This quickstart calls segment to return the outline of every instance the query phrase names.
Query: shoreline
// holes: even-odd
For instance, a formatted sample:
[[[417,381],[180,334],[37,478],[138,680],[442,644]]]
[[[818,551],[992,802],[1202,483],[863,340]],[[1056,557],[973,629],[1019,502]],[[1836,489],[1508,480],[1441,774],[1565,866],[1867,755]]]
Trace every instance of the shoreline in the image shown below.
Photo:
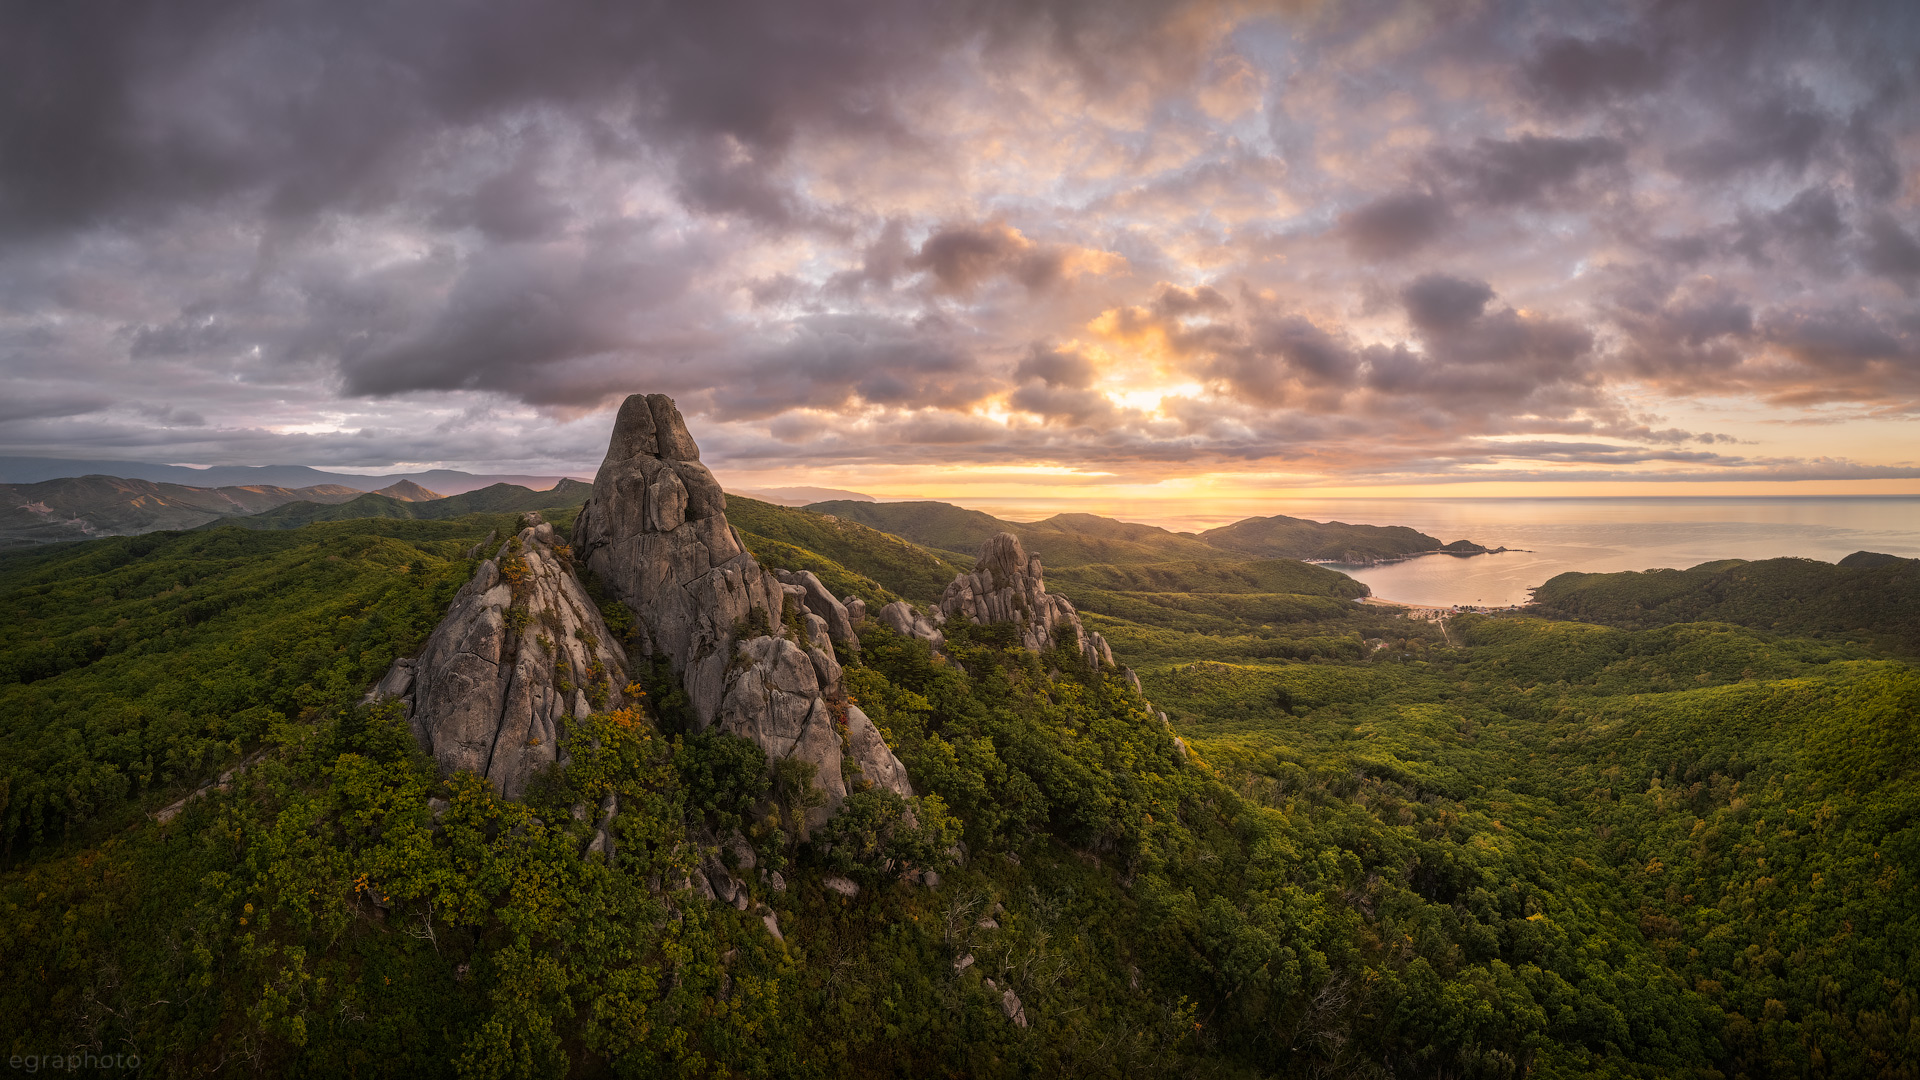
[[[1487,548],[1471,551],[1442,548],[1364,560],[1322,559],[1305,559],[1299,560],[1313,565],[1342,566],[1365,568],[1412,560],[1433,555],[1449,555],[1460,558],[1509,553],[1531,553],[1526,549],[1515,549],[1502,546],[1497,548]]]
[[[1452,615],[1464,613],[1485,613],[1522,610],[1529,605],[1524,604],[1502,605],[1435,605],[1396,601],[1372,595],[1354,600],[1357,605],[1382,606],[1407,609],[1410,617],[1415,617],[1430,621],[1443,619]]]

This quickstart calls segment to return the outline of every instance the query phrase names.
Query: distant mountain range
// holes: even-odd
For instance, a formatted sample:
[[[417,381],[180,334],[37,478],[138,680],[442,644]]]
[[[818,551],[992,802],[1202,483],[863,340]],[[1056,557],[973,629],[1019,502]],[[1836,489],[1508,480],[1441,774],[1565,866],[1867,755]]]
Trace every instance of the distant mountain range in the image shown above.
[[[504,482],[447,496],[406,479],[373,493],[334,483],[297,488],[260,484],[208,488],[98,474],[21,484],[0,484],[0,548],[169,530],[187,530],[231,522],[251,528],[292,528],[312,522],[368,517],[442,519],[479,511],[512,512],[580,505],[591,491],[591,484],[565,478],[543,491]]]
[[[291,503],[315,505],[345,503],[361,493],[341,485],[325,484],[293,489],[268,484],[208,488],[109,476],[92,475],[26,484],[0,484],[0,547],[192,528],[231,516],[254,514]]]
[[[405,480],[444,495],[459,494],[500,483],[514,484],[534,490],[548,490],[562,478],[558,476],[491,474],[482,475],[443,469],[403,474],[373,475],[332,472],[299,465],[217,466],[206,468],[138,462],[21,457],[0,457],[0,484],[11,485],[37,483],[57,479],[99,475],[204,488],[235,486],[269,486],[293,489],[336,484],[360,492],[374,491]]]

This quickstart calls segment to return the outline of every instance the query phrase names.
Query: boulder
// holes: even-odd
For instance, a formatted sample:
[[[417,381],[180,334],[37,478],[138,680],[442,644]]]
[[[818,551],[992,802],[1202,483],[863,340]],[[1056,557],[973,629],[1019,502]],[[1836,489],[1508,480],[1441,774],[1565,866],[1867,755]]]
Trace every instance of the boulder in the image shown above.
[[[864,600],[856,596],[847,596],[842,602],[852,624],[856,630],[864,624],[866,613],[866,604]]]
[[[879,620],[899,634],[928,641],[937,652],[945,643],[944,635],[929,618],[921,614],[905,601],[896,601],[881,608],[878,614]]]
[[[444,771],[469,770],[494,782],[504,796],[519,798],[534,773],[558,760],[567,719],[625,705],[626,663],[594,603],[585,594],[564,555],[557,551],[552,526],[529,514],[530,523],[479,566],[463,588],[417,658],[397,660],[371,696],[399,700],[417,738]]]
[[[1004,1013],[1017,1027],[1024,1028],[1028,1027],[1028,1020],[1024,1012],[1023,1004],[1013,989],[1009,987],[1004,992],[1001,999],[1001,1005]]]
[[[879,730],[857,705],[850,705],[846,708],[849,753],[864,778],[878,788],[890,791],[903,797],[909,797],[913,794],[904,766],[887,746]]]

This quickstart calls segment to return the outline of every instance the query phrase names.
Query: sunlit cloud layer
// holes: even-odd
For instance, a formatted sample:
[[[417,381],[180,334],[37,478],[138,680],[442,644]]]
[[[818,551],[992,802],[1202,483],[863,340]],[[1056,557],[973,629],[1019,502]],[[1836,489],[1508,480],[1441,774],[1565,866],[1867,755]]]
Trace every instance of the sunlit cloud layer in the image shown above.
[[[583,474],[598,461],[612,404],[635,390],[674,394],[723,478],[905,494],[1030,489],[1153,493],[1620,484],[1763,481],[1826,490],[1920,490],[1920,9],[1911,4],[1073,3],[1022,4],[430,2],[330,3],[12,5],[0,33],[0,453],[207,463],[291,462],[375,470],[410,464]]]

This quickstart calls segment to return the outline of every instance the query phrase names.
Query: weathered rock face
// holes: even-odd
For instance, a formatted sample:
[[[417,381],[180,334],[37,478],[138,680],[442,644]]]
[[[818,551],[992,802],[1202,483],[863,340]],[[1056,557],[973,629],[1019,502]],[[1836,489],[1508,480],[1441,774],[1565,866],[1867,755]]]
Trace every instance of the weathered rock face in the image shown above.
[[[750,737],[774,760],[795,758],[815,764],[815,782],[828,800],[809,814],[809,825],[819,825],[837,809],[847,793],[840,764],[849,755],[867,778],[897,773],[904,788],[904,769],[876,734],[872,744],[847,745],[839,732],[842,719],[853,729],[831,639],[858,647],[849,615],[811,573],[779,574],[762,569],[726,521],[724,495],[705,465],[672,400],[662,395],[632,395],[623,404],[592,494],[575,524],[574,546],[580,558],[634,615],[636,652],[667,657],[688,693],[697,726]],[[795,640],[785,617],[790,596],[803,626],[812,625],[805,640]]]
[[[578,584],[550,523],[535,520],[500,547],[459,593],[418,657],[397,662],[372,695],[400,700],[416,736],[445,771],[470,770],[493,781],[504,795],[518,798],[535,772],[557,760],[567,718],[621,706],[628,679],[623,659],[597,609]]]
[[[811,571],[796,571],[774,570],[774,575],[784,585],[797,586],[805,590],[801,595],[805,610],[825,621],[827,635],[834,641],[847,644],[857,652],[860,642],[855,632],[854,621],[847,607],[832,595]]]
[[[929,642],[937,652],[944,644],[944,635],[929,618],[920,614],[906,601],[895,601],[881,608],[877,616],[881,622],[903,636],[916,637]]]
[[[1019,628],[1024,646],[1037,652],[1051,648],[1057,632],[1071,633],[1076,651],[1095,669],[1114,664],[1110,648],[1102,635],[1086,630],[1072,604],[1064,597],[1046,593],[1040,557],[1026,555],[1018,538],[1010,533],[1000,533],[984,543],[974,572],[957,576],[945,591],[938,609],[948,620],[964,618],[977,624],[1012,623]]]

